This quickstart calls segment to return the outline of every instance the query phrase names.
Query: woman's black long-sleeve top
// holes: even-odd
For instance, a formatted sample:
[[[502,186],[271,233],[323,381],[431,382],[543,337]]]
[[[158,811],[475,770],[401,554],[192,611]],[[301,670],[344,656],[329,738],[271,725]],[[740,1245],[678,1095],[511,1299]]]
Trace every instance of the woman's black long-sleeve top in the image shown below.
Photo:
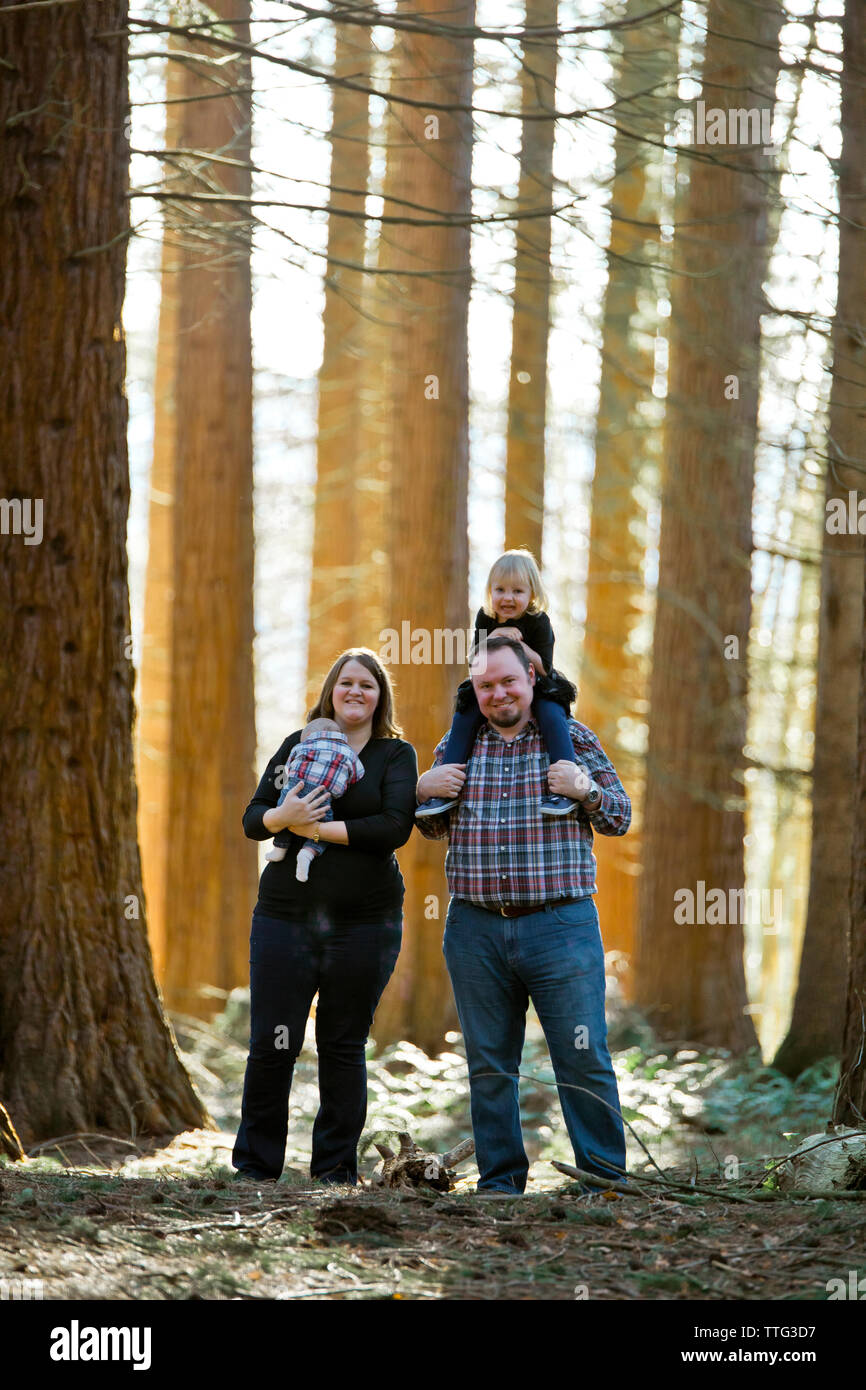
[[[267,864],[261,876],[256,910],[267,916],[288,920],[324,912],[336,920],[375,920],[401,909],[405,887],[394,851],[407,842],[412,830],[416,806],[417,760],[413,745],[396,738],[371,738],[359,754],[365,775],[341,796],[332,800],[333,820],[346,822],[348,845],[322,842],[326,850],[313,861],[306,884],[296,880],[296,855],[304,840],[293,834],[284,860]],[[263,824],[264,813],[277,805],[284,779],[280,775],[290,753],[300,739],[300,729],[286,739],[271,759],[243,816],[243,830],[249,839],[264,840],[274,836]]]

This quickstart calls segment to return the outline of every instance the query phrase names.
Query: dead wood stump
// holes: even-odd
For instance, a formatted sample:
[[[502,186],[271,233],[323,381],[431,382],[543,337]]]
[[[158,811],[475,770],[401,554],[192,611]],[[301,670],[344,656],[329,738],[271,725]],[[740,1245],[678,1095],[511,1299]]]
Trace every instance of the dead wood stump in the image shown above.
[[[373,1185],[389,1188],[412,1189],[425,1188],[441,1192],[451,1191],[456,1183],[455,1166],[474,1153],[474,1140],[466,1140],[440,1156],[424,1150],[412,1140],[406,1131],[399,1133],[400,1151],[396,1154],[385,1144],[374,1144],[383,1159],[381,1167],[377,1169],[372,1178]]]
[[[809,1135],[778,1169],[779,1189],[821,1192],[836,1190],[856,1190],[866,1188],[866,1131],[843,1126],[828,1127],[828,1132]]]

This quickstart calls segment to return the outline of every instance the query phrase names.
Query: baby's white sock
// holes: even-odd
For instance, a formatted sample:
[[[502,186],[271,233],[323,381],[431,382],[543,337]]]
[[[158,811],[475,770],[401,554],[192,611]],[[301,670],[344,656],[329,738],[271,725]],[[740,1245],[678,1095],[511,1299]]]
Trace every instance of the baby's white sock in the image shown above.
[[[283,860],[286,856],[287,851],[286,847],[274,846],[265,856],[266,860],[272,862],[278,862]]]
[[[311,864],[316,857],[315,852],[309,848],[304,847],[297,853],[297,860],[296,877],[298,881],[305,882],[308,880],[309,869]]]

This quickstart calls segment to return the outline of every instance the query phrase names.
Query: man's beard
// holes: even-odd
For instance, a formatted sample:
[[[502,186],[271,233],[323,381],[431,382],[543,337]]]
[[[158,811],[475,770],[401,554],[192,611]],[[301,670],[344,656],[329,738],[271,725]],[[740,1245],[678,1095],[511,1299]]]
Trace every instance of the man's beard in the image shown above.
[[[490,723],[497,727],[509,728],[520,721],[523,712],[515,705],[506,710],[492,711],[488,717]]]

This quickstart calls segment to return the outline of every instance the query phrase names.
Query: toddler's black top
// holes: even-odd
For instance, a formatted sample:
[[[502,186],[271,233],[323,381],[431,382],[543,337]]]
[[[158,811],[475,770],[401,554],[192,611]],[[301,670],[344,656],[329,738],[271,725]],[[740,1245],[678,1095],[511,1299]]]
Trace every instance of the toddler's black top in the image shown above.
[[[483,631],[491,636],[502,627],[515,627],[521,632],[526,643],[540,657],[546,672],[550,672],[553,657],[554,635],[549,617],[546,612],[534,613],[525,612],[518,619],[501,622],[485,613],[484,608],[479,608],[475,621],[475,637],[477,642],[479,632]]]
[[[338,921],[371,921],[401,910],[405,887],[394,851],[408,841],[414,823],[417,759],[413,746],[402,739],[372,737],[359,753],[366,774],[331,804],[334,820],[345,821],[349,844],[328,843],[311,865],[306,884],[295,878],[297,852],[305,841],[292,834],[284,860],[267,864],[260,878],[257,910],[265,915],[285,920],[295,920],[323,912]],[[246,837],[261,841],[274,835],[263,824],[264,813],[277,805],[282,785],[280,774],[292,748],[300,741],[300,729],[286,739],[269,762],[256,791],[242,817]]]

